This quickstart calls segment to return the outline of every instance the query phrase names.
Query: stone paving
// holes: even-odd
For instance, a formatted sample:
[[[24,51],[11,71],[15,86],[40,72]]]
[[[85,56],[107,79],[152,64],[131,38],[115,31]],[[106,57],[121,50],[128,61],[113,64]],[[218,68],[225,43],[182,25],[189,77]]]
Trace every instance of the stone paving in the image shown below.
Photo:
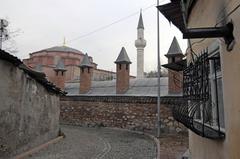
[[[89,128],[69,126],[61,126],[62,131],[66,134],[66,138],[57,143],[54,144],[27,158],[30,159],[156,159],[156,146],[153,140],[146,136],[128,132],[120,130],[116,130],[105,128]]]
[[[168,135],[162,135],[160,138],[160,155],[161,159],[181,159],[181,158],[184,153],[188,148],[188,135],[186,134],[170,134]]]

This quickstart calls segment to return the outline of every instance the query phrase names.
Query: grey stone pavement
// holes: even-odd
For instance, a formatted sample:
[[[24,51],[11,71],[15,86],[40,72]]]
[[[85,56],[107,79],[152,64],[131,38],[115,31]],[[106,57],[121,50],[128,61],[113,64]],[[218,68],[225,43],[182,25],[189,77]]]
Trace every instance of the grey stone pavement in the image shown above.
[[[132,133],[126,131],[120,130],[116,130],[105,128],[88,128],[73,126],[61,126],[62,131],[63,131],[67,137],[57,143],[53,144],[37,153],[27,158],[30,159],[156,159],[156,146],[153,140],[143,135]]]

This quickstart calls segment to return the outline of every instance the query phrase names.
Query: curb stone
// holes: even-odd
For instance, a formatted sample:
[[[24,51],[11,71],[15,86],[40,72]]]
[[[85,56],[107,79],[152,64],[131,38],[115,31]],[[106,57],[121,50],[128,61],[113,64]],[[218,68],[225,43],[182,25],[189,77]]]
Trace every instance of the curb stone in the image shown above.
[[[18,156],[13,157],[13,159],[23,159],[33,154],[38,152],[43,149],[47,147],[51,144],[53,144],[59,142],[62,138],[63,140],[64,136],[60,136],[47,142],[42,144],[27,151],[22,153],[23,154],[16,155]]]

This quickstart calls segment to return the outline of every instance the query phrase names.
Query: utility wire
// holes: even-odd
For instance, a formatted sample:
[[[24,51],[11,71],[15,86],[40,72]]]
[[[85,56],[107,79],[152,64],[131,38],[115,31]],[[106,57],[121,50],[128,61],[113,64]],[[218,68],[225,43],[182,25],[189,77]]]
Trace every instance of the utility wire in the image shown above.
[[[216,22],[216,26],[225,20],[226,20],[226,18],[233,14],[238,8],[239,10],[240,4],[238,4],[235,8],[231,10],[228,14],[217,23]]]
[[[215,24],[215,27],[222,22],[231,15],[238,9],[240,8],[240,4],[237,5],[237,6],[228,13],[227,14],[227,15],[218,22]],[[200,40],[192,43],[191,46],[195,45],[196,44],[201,43],[207,39],[205,38],[204,38]],[[187,53],[188,49],[190,49],[190,48],[189,46],[186,50]],[[226,10],[226,8],[229,4],[222,10],[222,12],[225,8]],[[193,50],[192,48],[191,51],[193,51],[194,54],[196,54]],[[218,13],[221,14],[221,12]]]
[[[66,42],[66,43],[70,43],[77,40],[84,38],[98,32],[106,29],[112,26],[113,25],[117,24],[130,18],[131,17],[135,16],[135,15],[139,14],[139,11],[135,12],[129,15],[119,19],[119,20],[114,21],[111,23],[100,27],[94,30],[87,33],[81,35],[77,37]],[[142,11],[145,11],[157,5],[156,4],[155,2],[154,4],[153,4],[142,9]],[[165,1],[167,0],[162,0],[161,3]]]

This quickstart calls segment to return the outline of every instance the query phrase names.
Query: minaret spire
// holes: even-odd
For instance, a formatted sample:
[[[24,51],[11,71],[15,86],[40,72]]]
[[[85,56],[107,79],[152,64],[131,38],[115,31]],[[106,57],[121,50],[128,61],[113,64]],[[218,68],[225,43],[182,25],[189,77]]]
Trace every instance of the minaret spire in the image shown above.
[[[138,23],[137,32],[137,40],[135,40],[135,45],[137,49],[137,78],[144,78],[144,49],[146,45],[146,40],[144,38],[144,28],[142,14],[142,10],[140,10],[140,14]]]
[[[143,21],[142,16],[142,8],[140,11],[140,15],[137,29],[141,29],[140,28],[144,29]]]
[[[64,36],[63,42],[63,46],[66,46],[66,38]]]

